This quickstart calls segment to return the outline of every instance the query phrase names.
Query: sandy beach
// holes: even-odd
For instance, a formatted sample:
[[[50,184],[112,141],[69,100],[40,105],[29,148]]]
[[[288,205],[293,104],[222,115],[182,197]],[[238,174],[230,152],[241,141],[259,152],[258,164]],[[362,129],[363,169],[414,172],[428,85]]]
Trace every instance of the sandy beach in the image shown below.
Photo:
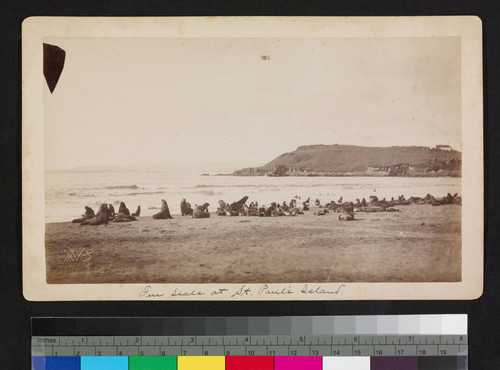
[[[461,207],[454,205],[435,207],[428,205],[399,206],[400,212],[376,213],[357,213],[355,221],[346,222],[338,221],[336,212],[321,216],[313,215],[315,208],[298,217],[222,217],[213,215],[208,219],[194,219],[177,215],[171,220],[154,220],[150,217],[140,217],[137,222],[118,223],[96,226],[83,226],[67,222],[46,224],[47,283],[189,283],[336,282],[443,282],[461,281]]]

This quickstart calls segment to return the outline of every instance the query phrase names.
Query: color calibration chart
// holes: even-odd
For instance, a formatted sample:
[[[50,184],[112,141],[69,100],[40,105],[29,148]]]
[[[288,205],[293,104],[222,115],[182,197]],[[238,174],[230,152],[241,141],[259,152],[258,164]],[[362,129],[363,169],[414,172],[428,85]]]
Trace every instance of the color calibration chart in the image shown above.
[[[232,317],[122,318],[32,318],[32,370],[38,370],[221,370],[445,370],[462,370],[468,367],[467,315],[387,315],[381,316],[251,317]]]

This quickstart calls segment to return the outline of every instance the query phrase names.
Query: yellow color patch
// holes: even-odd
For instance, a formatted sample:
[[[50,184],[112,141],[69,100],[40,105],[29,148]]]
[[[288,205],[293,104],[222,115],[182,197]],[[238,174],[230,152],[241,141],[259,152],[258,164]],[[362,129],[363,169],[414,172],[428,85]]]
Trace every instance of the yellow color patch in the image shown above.
[[[225,356],[178,356],[178,370],[225,370]]]

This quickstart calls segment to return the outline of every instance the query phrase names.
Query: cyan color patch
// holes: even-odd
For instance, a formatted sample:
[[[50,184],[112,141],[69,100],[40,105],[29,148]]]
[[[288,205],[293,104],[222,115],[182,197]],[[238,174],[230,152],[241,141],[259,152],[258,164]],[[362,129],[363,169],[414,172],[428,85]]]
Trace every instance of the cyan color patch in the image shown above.
[[[107,356],[94,356],[90,357],[81,357],[81,370],[128,370],[128,357],[121,356],[117,357]]]

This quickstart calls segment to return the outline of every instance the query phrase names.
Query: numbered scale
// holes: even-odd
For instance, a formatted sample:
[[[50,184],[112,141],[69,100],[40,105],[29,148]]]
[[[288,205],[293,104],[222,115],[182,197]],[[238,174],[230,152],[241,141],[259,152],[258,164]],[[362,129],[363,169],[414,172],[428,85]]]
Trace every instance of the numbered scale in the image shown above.
[[[368,370],[394,369],[409,370],[449,369],[464,370],[468,368],[467,315],[375,315],[371,316],[254,317],[104,318],[42,318],[32,319],[32,370],[107,370],[111,369],[130,370],[158,369],[179,370],[291,370],[327,370],[345,368]]]
[[[94,336],[32,337],[32,352],[34,356],[463,356],[468,354],[467,335],[394,335],[388,336],[378,335],[260,335],[258,336]]]

